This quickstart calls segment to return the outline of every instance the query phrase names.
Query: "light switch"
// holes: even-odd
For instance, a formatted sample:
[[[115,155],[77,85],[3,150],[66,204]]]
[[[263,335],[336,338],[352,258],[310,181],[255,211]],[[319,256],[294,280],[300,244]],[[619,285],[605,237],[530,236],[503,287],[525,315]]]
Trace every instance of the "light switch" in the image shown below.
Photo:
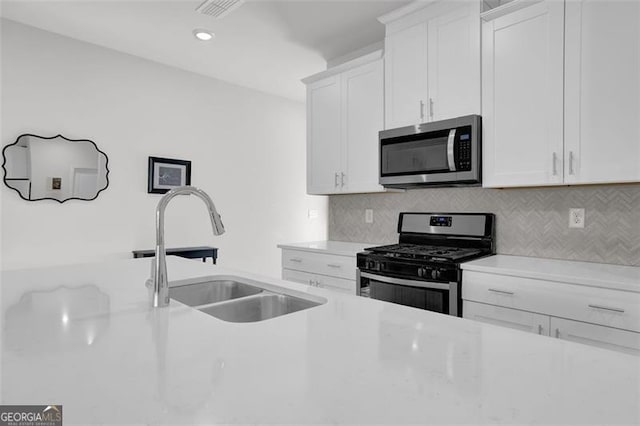
[[[373,210],[371,209],[365,209],[365,223],[369,223],[369,224],[373,223]]]

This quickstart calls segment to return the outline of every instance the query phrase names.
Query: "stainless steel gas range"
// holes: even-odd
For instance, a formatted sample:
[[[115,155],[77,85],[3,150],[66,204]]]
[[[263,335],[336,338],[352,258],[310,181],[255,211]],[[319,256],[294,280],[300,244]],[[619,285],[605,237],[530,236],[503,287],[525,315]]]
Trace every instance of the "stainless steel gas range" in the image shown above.
[[[495,254],[495,218],[493,214],[485,213],[400,213],[398,225],[399,243],[391,245],[368,248],[363,252],[357,254],[359,294],[362,296],[456,316],[462,316],[461,288],[462,276],[461,263],[470,260]]]

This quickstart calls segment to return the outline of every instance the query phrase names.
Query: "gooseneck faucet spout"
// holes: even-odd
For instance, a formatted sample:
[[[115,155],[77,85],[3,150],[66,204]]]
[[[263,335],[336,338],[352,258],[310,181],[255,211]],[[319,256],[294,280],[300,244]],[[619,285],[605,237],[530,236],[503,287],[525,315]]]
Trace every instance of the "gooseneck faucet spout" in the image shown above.
[[[194,195],[201,199],[207,206],[213,230],[214,235],[222,235],[225,231],[224,226],[212,200],[207,193],[193,186],[183,186],[171,190],[165,194],[159,202],[156,209],[156,238],[155,257],[152,264],[152,275],[149,282],[152,286],[153,292],[151,300],[152,307],[161,307],[168,306],[169,302],[169,292],[166,263],[166,255],[164,237],[164,219],[166,207],[173,198],[179,195]]]

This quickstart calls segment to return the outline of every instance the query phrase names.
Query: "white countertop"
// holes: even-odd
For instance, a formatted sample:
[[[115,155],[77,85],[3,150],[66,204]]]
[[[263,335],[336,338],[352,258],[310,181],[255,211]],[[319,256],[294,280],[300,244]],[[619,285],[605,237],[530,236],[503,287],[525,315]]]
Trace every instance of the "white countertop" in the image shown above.
[[[375,243],[345,242],[339,241],[314,241],[310,242],[291,243],[283,244],[278,244],[278,248],[286,249],[307,251],[338,255],[355,257],[357,253],[362,251],[368,248],[380,245]]]
[[[503,255],[497,255],[463,263],[462,266],[463,270],[482,272],[552,281],[635,292],[640,292],[640,267],[563,260]]]
[[[170,281],[202,276],[239,275],[328,299],[325,305],[257,323],[226,323],[174,301],[166,308],[150,309],[144,282],[149,274],[150,259],[125,260],[101,264],[6,272],[2,273],[2,404],[63,404],[64,424],[178,423],[183,424],[234,423],[342,424],[346,423],[379,424],[505,423],[640,424],[640,358],[615,352],[429,312],[273,279],[266,279],[191,260],[168,257],[168,272]]]

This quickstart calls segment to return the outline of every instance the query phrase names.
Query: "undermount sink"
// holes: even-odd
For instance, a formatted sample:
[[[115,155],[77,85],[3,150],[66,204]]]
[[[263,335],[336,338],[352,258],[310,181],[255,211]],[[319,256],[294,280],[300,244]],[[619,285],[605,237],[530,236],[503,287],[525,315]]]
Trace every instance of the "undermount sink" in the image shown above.
[[[214,305],[199,309],[203,312],[225,321],[232,322],[257,322],[307,309],[322,304],[316,302],[284,294],[275,294],[266,292],[257,295]]]
[[[233,276],[217,277],[211,277],[194,282],[175,283],[168,288],[170,298],[224,321],[241,323],[261,321],[311,308],[326,303],[326,299],[316,296],[311,300],[302,295],[296,296],[278,291],[283,289],[265,284],[265,289],[257,282]]]
[[[190,306],[200,306],[234,299],[257,294],[263,291],[263,289],[237,281],[224,279],[226,280],[214,280],[185,285],[170,287],[169,292],[169,297]]]

